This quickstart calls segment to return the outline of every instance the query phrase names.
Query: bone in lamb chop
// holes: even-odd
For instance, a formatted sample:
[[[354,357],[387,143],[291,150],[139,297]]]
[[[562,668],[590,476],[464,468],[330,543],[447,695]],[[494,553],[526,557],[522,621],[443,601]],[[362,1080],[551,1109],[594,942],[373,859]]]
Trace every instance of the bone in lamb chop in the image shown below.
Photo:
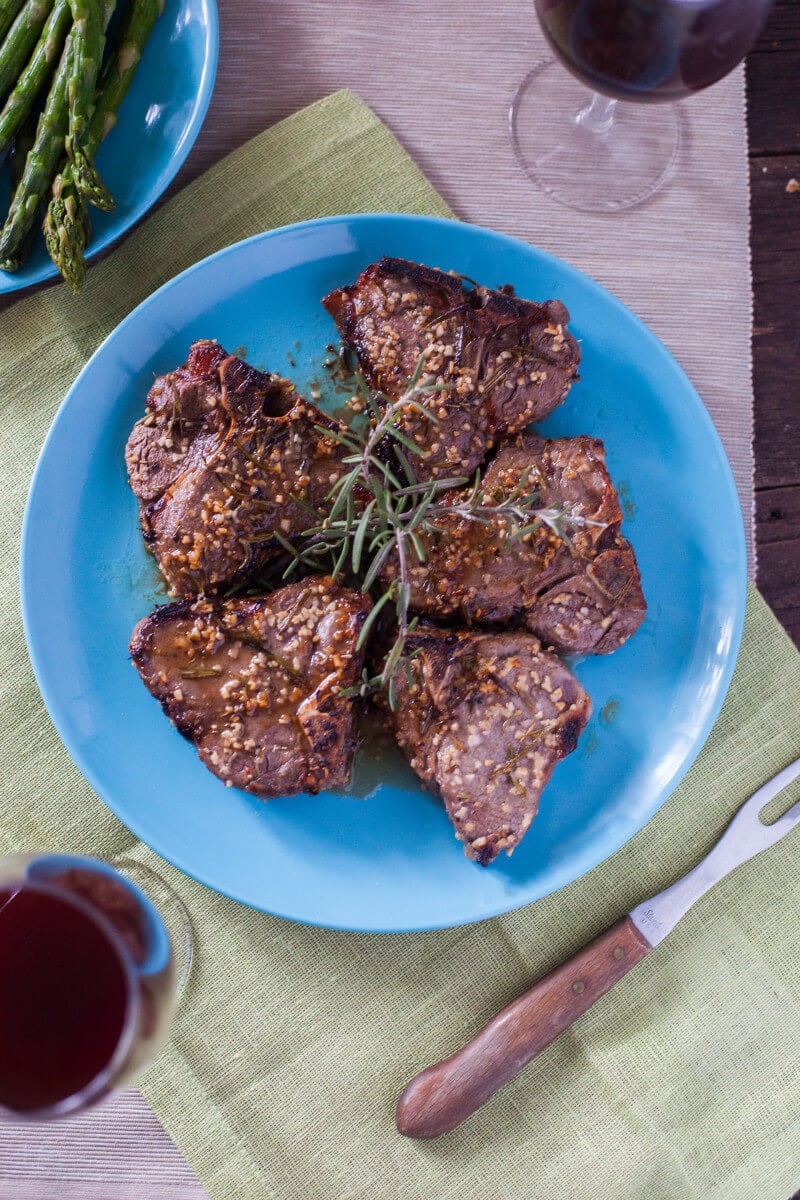
[[[202,762],[225,783],[265,797],[343,786],[349,781],[356,744],[354,703],[340,693],[357,683],[364,654],[355,647],[371,604],[367,596],[339,587],[328,577],[306,579],[264,597],[221,600],[185,600],[159,607],[135,627],[130,646],[133,661],[144,682],[179,731],[196,746]]]
[[[603,442],[587,437],[546,440],[527,432],[499,449],[485,472],[478,503],[497,506],[508,500],[521,485],[523,493],[536,493],[535,507],[546,510],[563,536],[544,521],[520,538],[519,533],[533,523],[534,511],[516,518],[516,537],[511,520],[500,511],[487,516],[468,515],[470,489],[447,490],[441,502],[460,510],[436,516],[437,531],[419,531],[425,561],[408,551],[409,606],[413,611],[444,620],[455,618],[459,623],[522,625],[558,652],[604,654],[614,651],[636,631],[645,617],[646,607],[634,550],[621,533],[622,509],[606,468]],[[381,577],[387,587],[400,575],[397,555],[388,560]]]
[[[516,297],[511,289],[467,288],[461,278],[400,259],[384,258],[364,270],[353,285],[331,292],[323,301],[346,343],[354,350],[368,384],[396,401],[403,395],[423,353],[426,359],[423,374],[449,386],[426,401],[438,419],[437,423],[409,408],[399,427],[416,442],[425,456],[412,460],[419,479],[443,478],[472,473],[499,438],[518,432],[532,421],[543,419],[561,403],[577,373],[580,346],[566,329],[569,313],[561,302],[552,300],[539,304]]]
[[[482,633],[442,629],[422,622],[410,635],[406,644],[407,664],[396,672],[396,709],[387,709],[387,720],[416,774],[443,802],[467,857],[488,866],[502,849],[510,854],[532,823],[541,793],[555,766],[573,750],[591,712],[591,701],[569,670],[556,656],[543,650],[536,638],[524,632]]]
[[[247,579],[281,551],[280,537],[290,541],[318,520],[309,509],[324,512],[326,495],[341,472],[339,443],[318,429],[340,431],[344,427],[298,395],[287,380],[257,371],[209,340],[193,344],[186,364],[155,381],[148,395],[146,416],[135,425],[125,450],[130,484],[140,503],[140,519],[145,542],[155,557],[174,595],[217,594]]]

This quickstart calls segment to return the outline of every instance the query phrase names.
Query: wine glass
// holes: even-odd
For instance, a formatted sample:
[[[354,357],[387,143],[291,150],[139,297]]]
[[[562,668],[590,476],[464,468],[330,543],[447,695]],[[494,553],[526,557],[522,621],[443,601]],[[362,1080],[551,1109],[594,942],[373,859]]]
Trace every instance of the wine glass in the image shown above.
[[[0,859],[0,1118],[40,1120],[80,1111],[127,1082],[154,1057],[167,1032],[174,1006],[191,964],[192,945],[189,921],[181,903],[159,876],[139,863],[124,861],[115,869],[99,859],[55,853],[22,854]]]
[[[681,113],[673,102],[719,81],[743,59],[763,28],[773,0],[533,0],[546,38],[560,61],[548,60],[534,65],[516,93],[509,114],[510,133],[516,155],[529,176],[553,199],[576,210],[613,212],[640,204],[665,184],[676,167],[681,143]]]

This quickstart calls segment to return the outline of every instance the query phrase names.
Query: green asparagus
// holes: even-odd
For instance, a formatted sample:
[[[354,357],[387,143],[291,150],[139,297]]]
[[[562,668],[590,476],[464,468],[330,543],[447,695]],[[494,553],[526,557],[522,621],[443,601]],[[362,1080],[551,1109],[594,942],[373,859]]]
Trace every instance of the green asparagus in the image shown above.
[[[5,105],[0,113],[0,157],[4,151],[32,108],[62,50],[71,22],[69,0],[56,0],[31,58],[6,101]]]
[[[4,38],[14,20],[23,4],[25,0],[0,0],[0,41]]]
[[[15,136],[11,152],[9,156],[9,165],[12,190],[16,188],[17,184],[21,181],[28,155],[34,144],[39,116],[35,113],[30,113]]]
[[[90,124],[94,107],[94,97],[105,45],[105,7],[101,0],[70,0],[75,32],[75,52],[67,87],[69,122],[66,144],[67,154],[73,166],[76,186],[94,206],[106,211],[113,209],[113,201],[96,169],[89,144]]]
[[[164,11],[164,0],[132,0],[115,40],[111,54],[102,74],[92,125],[91,145],[97,147],[116,124],[119,108],[129,88],[138,67],[143,50],[157,18]]]
[[[38,119],[38,112],[31,111],[21,126],[14,139],[9,157],[9,166],[12,192],[16,187],[22,178],[29,153],[34,144]],[[34,224],[29,231],[19,255],[20,261],[26,259],[36,239],[36,228]]]
[[[156,19],[163,10],[163,3],[158,0],[132,0],[119,31],[109,59],[104,69],[90,130],[89,144],[93,155],[103,139],[116,123],[118,111],[137,69],[144,48]],[[88,208],[75,183],[72,164],[67,163],[53,185],[53,193],[44,222],[45,239],[50,256],[62,275],[76,292],[80,290],[85,276],[84,253],[88,238]]]
[[[28,233],[36,218],[36,213],[50,186],[62,154],[68,122],[67,83],[72,63],[75,34],[74,28],[68,37],[43,110],[38,122],[34,144],[27,158],[22,176],[14,192],[6,221],[0,234],[0,269],[12,271],[19,269]]]
[[[76,293],[81,290],[85,277],[85,252],[91,232],[91,226],[88,203],[75,185],[73,165],[67,162],[53,183],[53,193],[45,215],[43,230],[48,253],[62,276]]]
[[[41,34],[46,21],[53,6],[53,0],[26,0],[0,48],[0,97],[4,97],[13,87],[17,78],[27,62]]]

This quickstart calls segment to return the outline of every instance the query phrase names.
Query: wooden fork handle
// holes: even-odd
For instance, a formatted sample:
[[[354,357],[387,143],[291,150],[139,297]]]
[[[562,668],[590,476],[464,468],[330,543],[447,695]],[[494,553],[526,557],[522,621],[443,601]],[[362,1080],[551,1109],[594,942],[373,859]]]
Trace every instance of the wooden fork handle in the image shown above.
[[[469,1043],[446,1059],[425,1069],[408,1084],[398,1102],[396,1118],[399,1133],[416,1138],[433,1138],[453,1129],[484,1103],[648,954],[652,947],[627,915],[495,1016]]]

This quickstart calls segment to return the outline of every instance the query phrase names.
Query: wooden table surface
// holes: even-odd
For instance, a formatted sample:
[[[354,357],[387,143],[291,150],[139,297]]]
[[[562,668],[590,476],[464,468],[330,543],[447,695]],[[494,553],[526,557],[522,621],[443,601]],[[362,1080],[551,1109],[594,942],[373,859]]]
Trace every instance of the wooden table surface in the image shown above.
[[[800,182],[800,9],[796,0],[778,0],[759,44],[747,60],[747,83],[752,227],[751,238],[754,293],[753,364],[755,415],[755,453],[757,584],[796,644],[800,644],[800,341],[794,300],[800,295],[800,191],[786,191],[791,179]],[[791,1200],[800,1200],[799,1190]]]
[[[800,183],[800,4],[795,0],[778,0],[761,41],[747,60],[747,78],[752,230],[751,238],[754,291],[753,375],[755,399],[755,453],[757,584],[782,623],[800,647],[800,334],[796,309],[800,293],[800,190],[786,191],[792,178]]]

